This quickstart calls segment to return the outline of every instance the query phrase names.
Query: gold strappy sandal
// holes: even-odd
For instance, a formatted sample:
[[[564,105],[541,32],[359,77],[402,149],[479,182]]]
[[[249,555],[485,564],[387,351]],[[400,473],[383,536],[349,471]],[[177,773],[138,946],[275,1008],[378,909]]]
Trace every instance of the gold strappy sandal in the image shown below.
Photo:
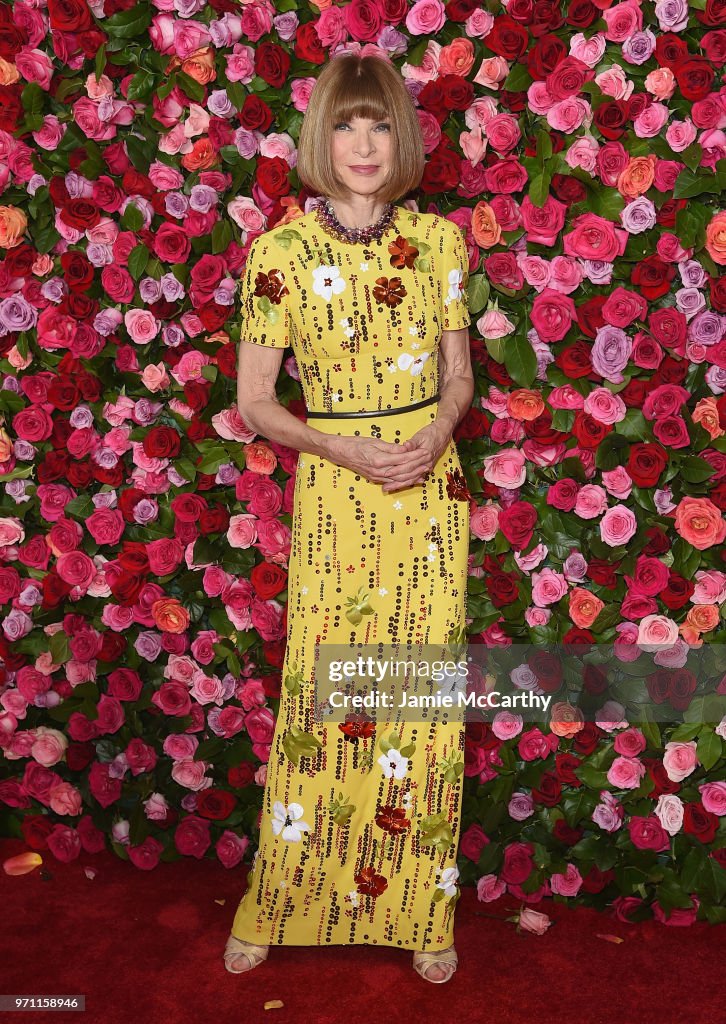
[[[450,980],[458,965],[458,957],[453,946],[445,950],[428,952],[414,951],[413,963],[414,969],[426,980],[432,983],[444,983]],[[443,978],[434,979],[427,976],[427,972],[434,964],[447,972]]]
[[[248,943],[230,935],[227,941],[224,953],[225,968],[232,973],[243,973],[254,968],[267,959],[269,951],[268,947]],[[234,969],[231,962],[240,956],[245,956],[250,964],[250,968]]]

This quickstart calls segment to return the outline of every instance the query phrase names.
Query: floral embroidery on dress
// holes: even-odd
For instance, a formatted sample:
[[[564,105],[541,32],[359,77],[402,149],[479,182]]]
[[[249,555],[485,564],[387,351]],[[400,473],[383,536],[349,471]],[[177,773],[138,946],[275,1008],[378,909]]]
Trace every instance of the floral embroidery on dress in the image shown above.
[[[302,820],[304,809],[299,803],[291,803],[286,807],[281,801],[276,800],[273,807],[272,830],[275,835],[280,835],[282,839],[286,841],[299,842],[302,838],[303,832],[310,831],[310,826]]]
[[[399,305],[407,294],[405,287],[402,282],[400,277],[393,277],[389,279],[385,277],[376,278],[376,285],[373,290],[373,295],[378,302],[385,304],[391,308],[394,308]]]

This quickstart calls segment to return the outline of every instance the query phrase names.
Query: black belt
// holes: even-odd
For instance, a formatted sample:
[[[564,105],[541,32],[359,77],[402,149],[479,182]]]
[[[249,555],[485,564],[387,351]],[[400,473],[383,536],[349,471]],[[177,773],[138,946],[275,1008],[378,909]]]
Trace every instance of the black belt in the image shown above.
[[[349,412],[306,411],[307,418],[349,418],[391,415],[427,406],[439,400],[440,396],[438,393],[426,399],[408,406],[371,411]]]

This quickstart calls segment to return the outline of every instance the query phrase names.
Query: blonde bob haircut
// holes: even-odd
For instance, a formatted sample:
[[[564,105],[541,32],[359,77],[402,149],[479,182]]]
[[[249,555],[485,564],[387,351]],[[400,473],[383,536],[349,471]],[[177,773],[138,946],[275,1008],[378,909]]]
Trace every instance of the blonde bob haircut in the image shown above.
[[[336,175],[331,153],[332,136],[336,125],[359,117],[376,121],[385,120],[391,124],[391,149],[393,157],[389,175],[378,196],[382,202],[395,202],[419,186],[425,168],[425,150],[420,126],[413,101],[400,74],[387,59],[370,55],[344,54],[331,59],[319,75],[312,90],[300,131],[296,169],[301,183],[314,195],[346,200],[350,192]]]

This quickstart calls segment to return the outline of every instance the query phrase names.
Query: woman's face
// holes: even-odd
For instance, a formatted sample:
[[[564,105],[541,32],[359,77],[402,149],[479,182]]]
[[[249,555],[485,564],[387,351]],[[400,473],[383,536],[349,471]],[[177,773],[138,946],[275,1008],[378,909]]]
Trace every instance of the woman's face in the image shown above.
[[[391,164],[391,142],[392,134],[390,122],[385,120],[377,121],[361,118],[354,118],[349,122],[339,121],[333,126],[332,156],[336,172],[342,183],[354,193],[367,196],[374,195],[387,181]]]

